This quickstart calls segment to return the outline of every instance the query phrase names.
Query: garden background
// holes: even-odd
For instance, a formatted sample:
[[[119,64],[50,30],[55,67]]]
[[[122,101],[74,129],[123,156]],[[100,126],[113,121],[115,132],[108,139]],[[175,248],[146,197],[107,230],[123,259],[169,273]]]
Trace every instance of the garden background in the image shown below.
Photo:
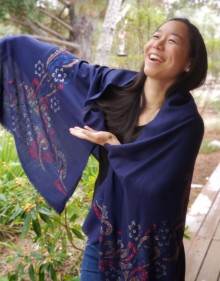
[[[220,2],[216,0],[194,0],[190,1],[170,0],[87,0],[81,1],[63,0],[0,0],[0,36],[26,34],[47,42],[64,47],[78,56],[90,62],[109,66],[115,68],[126,68],[133,69],[138,71],[143,60],[143,47],[157,26],[172,17],[177,16],[187,17],[199,27],[207,45],[209,57],[209,69],[207,81],[202,88],[193,92],[195,98],[205,123],[205,135],[196,164],[189,207],[200,192],[220,160],[220,51]],[[82,232],[81,227],[84,219],[89,209],[93,191],[93,187],[97,172],[97,161],[91,157],[77,189],[61,216],[55,213],[44,201],[31,185],[25,175],[18,159],[12,136],[0,127],[0,281],[23,280],[39,281],[48,280],[68,280],[72,281],[79,280],[79,273],[81,260],[86,238]]]

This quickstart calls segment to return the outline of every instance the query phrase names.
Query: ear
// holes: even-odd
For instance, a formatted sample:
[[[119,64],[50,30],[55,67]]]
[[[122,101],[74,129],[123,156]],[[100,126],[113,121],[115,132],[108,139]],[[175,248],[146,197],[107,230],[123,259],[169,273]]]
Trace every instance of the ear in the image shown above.
[[[189,72],[190,71],[191,63],[190,63],[185,67],[184,71],[186,72]]]

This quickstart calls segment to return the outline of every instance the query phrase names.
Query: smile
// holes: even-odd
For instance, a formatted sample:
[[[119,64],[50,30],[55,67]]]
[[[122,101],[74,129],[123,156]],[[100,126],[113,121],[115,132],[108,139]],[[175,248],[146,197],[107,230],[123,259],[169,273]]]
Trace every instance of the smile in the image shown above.
[[[150,61],[157,62],[161,62],[161,63],[166,61],[161,57],[156,54],[152,53],[149,55],[149,57]]]

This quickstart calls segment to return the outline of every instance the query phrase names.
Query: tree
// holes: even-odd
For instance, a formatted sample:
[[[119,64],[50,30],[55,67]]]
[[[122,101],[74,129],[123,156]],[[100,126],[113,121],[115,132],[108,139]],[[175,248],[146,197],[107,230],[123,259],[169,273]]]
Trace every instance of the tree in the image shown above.
[[[119,20],[119,14],[122,2],[122,0],[109,0],[109,2],[104,21],[102,30],[100,36],[99,42],[97,47],[96,58],[95,60],[97,64],[104,65],[108,65],[109,61],[109,58],[113,41],[115,29],[117,24]]]
[[[19,26],[22,33],[30,34],[40,40],[63,46],[77,55],[87,60],[89,60],[91,56],[91,45],[93,29],[92,24],[93,19],[88,14],[80,13],[76,13],[76,10],[80,4],[76,4],[77,1],[69,0],[57,0],[56,5],[52,5],[51,0],[6,0],[0,0],[1,11],[0,12],[0,19],[4,20],[5,24],[11,24]]]

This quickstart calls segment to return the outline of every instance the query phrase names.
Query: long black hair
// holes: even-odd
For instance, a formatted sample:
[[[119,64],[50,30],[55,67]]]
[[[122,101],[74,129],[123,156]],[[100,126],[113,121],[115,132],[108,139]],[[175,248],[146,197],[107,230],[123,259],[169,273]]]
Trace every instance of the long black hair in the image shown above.
[[[144,91],[143,89],[146,78],[144,71],[144,63],[135,79],[127,86],[120,88],[112,85],[107,88],[101,97],[97,100],[93,106],[103,111],[105,117],[106,129],[116,135],[121,143],[125,143],[131,141],[139,116],[143,111],[146,106],[146,101]],[[207,53],[204,41],[198,29],[188,19],[182,18],[173,18],[168,21],[178,21],[183,23],[188,27],[190,46],[190,60],[191,64],[188,72],[184,72],[171,87],[167,90],[166,95],[167,97],[180,90],[181,91],[188,92],[202,85],[205,81],[207,73]]]

